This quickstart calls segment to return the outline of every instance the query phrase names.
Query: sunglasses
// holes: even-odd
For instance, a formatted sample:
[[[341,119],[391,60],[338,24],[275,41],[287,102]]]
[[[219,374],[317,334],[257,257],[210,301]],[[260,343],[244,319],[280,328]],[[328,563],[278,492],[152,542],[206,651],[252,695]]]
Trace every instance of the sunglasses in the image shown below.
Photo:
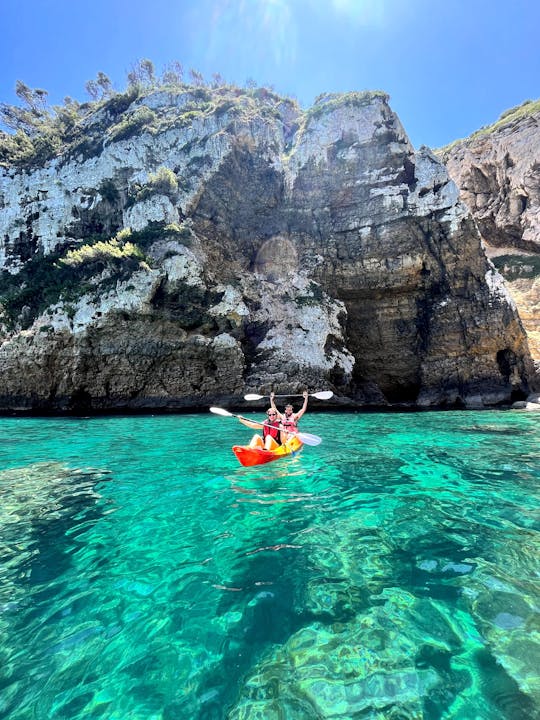
[[[276,416],[276,413],[274,412],[270,412],[266,414],[269,416]]]

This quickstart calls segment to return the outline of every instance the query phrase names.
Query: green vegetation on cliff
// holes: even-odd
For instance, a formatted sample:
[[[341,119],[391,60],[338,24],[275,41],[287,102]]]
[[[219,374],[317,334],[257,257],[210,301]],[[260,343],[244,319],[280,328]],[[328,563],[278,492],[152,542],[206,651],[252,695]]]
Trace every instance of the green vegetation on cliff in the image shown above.
[[[13,330],[17,325],[22,329],[28,328],[36,318],[49,307],[59,302],[66,304],[74,303],[86,293],[101,293],[128,279],[137,270],[147,268],[151,262],[146,253],[149,246],[159,238],[176,239],[184,245],[190,245],[193,236],[190,228],[185,225],[155,223],[142,231],[136,233],[126,227],[110,239],[95,237],[76,247],[47,255],[36,255],[26,262],[17,274],[12,274],[6,270],[0,272],[0,317],[8,329]]]
[[[490,125],[482,127],[466,138],[458,139],[447,145],[436,150],[436,153],[445,161],[448,154],[455,146],[491,134],[502,128],[540,112],[540,99],[535,101],[527,100],[519,105],[504,111],[495,122]]]
[[[331,113],[341,108],[349,106],[358,108],[368,106],[377,100],[381,100],[386,103],[389,101],[389,95],[383,91],[377,90],[369,91],[341,93],[325,93],[316,97],[313,105],[304,112],[301,116],[298,123],[297,146],[301,138],[310,131],[311,123],[327,114]],[[290,158],[294,152],[292,148],[286,157]]]
[[[214,74],[208,83],[199,72],[190,69],[188,82],[184,81],[184,70],[179,62],[171,63],[158,77],[151,60],[141,60],[128,72],[128,88],[121,92],[115,91],[109,78],[100,71],[96,79],[86,83],[86,90],[91,99],[83,104],[67,96],[61,106],[47,107],[47,90],[29,88],[25,83],[17,80],[16,93],[22,105],[16,106],[0,102],[0,129],[0,147],[0,166],[34,167],[60,156],[67,158],[76,156],[89,157],[100,152],[104,144],[126,140],[141,132],[158,133],[173,127],[183,127],[206,115],[227,113],[234,117],[252,118],[256,115],[278,117],[289,108],[298,113],[297,101],[279,96],[271,88],[259,87],[252,81],[248,81],[245,88],[226,83],[220,74]],[[169,101],[156,108],[144,103],[146,97],[160,92],[167,94]]]
[[[142,201],[159,194],[167,196],[171,201],[175,201],[177,197],[179,188],[179,184],[177,176],[170,168],[161,167],[154,173],[150,173],[145,184],[135,183],[131,186],[127,204],[129,206]]]
[[[371,104],[374,100],[379,99],[385,102],[389,102],[389,95],[383,91],[377,90],[372,91],[355,92],[341,93],[328,93],[322,94],[317,97],[313,106],[306,111],[306,120],[314,119],[326,113],[347,105],[355,107],[362,107]]]

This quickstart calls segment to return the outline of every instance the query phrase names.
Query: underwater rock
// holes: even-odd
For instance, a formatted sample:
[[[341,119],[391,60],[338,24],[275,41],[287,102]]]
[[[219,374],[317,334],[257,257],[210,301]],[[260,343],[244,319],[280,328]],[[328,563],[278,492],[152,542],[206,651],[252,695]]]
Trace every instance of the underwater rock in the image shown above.
[[[86,508],[92,508],[100,499],[100,495],[94,487],[106,477],[106,473],[96,470],[76,470],[54,462],[42,462],[16,468],[1,470],[0,475],[0,553],[3,559],[4,576],[0,589],[0,601],[6,609],[10,608],[15,598],[20,596],[23,590],[18,586],[19,568],[31,568],[32,558],[39,556],[39,530],[70,517]]]
[[[404,590],[388,589],[381,597],[379,605],[373,606],[346,622],[326,625],[315,623],[304,627],[290,637],[281,648],[276,649],[250,674],[243,688],[239,702],[229,716],[239,718],[263,717],[267,706],[270,714],[294,702],[311,708],[312,717],[349,719],[357,714],[367,717],[390,717],[423,718],[425,705],[432,697],[437,703],[444,683],[448,703],[469,683],[465,672],[451,669],[450,658],[457,652],[463,640],[434,603],[426,600],[418,601]]]

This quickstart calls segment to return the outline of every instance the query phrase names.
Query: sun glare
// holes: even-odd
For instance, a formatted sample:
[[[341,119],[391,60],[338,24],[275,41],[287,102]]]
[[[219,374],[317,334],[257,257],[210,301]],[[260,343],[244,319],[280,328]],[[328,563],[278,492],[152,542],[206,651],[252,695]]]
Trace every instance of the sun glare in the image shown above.
[[[220,66],[223,70],[223,74],[240,80],[253,78],[258,82],[286,84],[297,68],[310,53],[315,42],[320,42],[327,27],[329,40],[337,33],[344,38],[363,30],[380,30],[390,22],[394,13],[406,0],[211,0],[213,9],[209,31],[196,40],[208,66]]]
[[[225,47],[234,52],[235,56],[242,62],[250,65],[253,74],[264,73],[269,60],[277,67],[285,66],[294,62],[296,54],[297,40],[296,25],[291,8],[294,0],[220,0],[216,4],[213,15],[212,34],[209,50],[211,54],[218,54],[219,50]]]
[[[383,24],[385,4],[384,0],[331,0],[332,7],[336,14],[345,16],[349,19],[359,24],[368,26],[379,25]]]

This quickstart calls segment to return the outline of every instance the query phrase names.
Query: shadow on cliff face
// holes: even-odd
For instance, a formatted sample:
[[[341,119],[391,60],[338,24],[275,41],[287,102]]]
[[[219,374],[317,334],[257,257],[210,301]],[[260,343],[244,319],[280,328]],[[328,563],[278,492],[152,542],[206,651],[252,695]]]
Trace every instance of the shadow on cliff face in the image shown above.
[[[525,370],[523,363],[511,349],[507,348],[497,352],[496,359],[498,367],[505,382],[512,385],[511,398],[513,402],[527,398],[527,389],[521,380]]]
[[[208,315],[207,310],[221,299],[222,293],[211,291],[204,287],[196,286],[183,282],[170,282],[163,280],[157,288],[151,300],[152,307],[166,318],[174,320],[182,329],[191,330],[204,327],[215,330],[215,320]]]
[[[215,252],[214,270],[218,272],[229,270],[228,264],[233,262],[252,269],[258,262],[265,266],[276,248],[275,241],[271,239],[268,251],[259,247],[267,238],[279,238],[285,227],[283,212],[283,177],[261,155],[253,153],[250,147],[239,139],[233,150],[217,171],[208,181],[192,215],[195,233],[204,241],[206,251]],[[283,262],[287,262],[285,257],[279,257]],[[261,250],[264,254],[258,259]]]

